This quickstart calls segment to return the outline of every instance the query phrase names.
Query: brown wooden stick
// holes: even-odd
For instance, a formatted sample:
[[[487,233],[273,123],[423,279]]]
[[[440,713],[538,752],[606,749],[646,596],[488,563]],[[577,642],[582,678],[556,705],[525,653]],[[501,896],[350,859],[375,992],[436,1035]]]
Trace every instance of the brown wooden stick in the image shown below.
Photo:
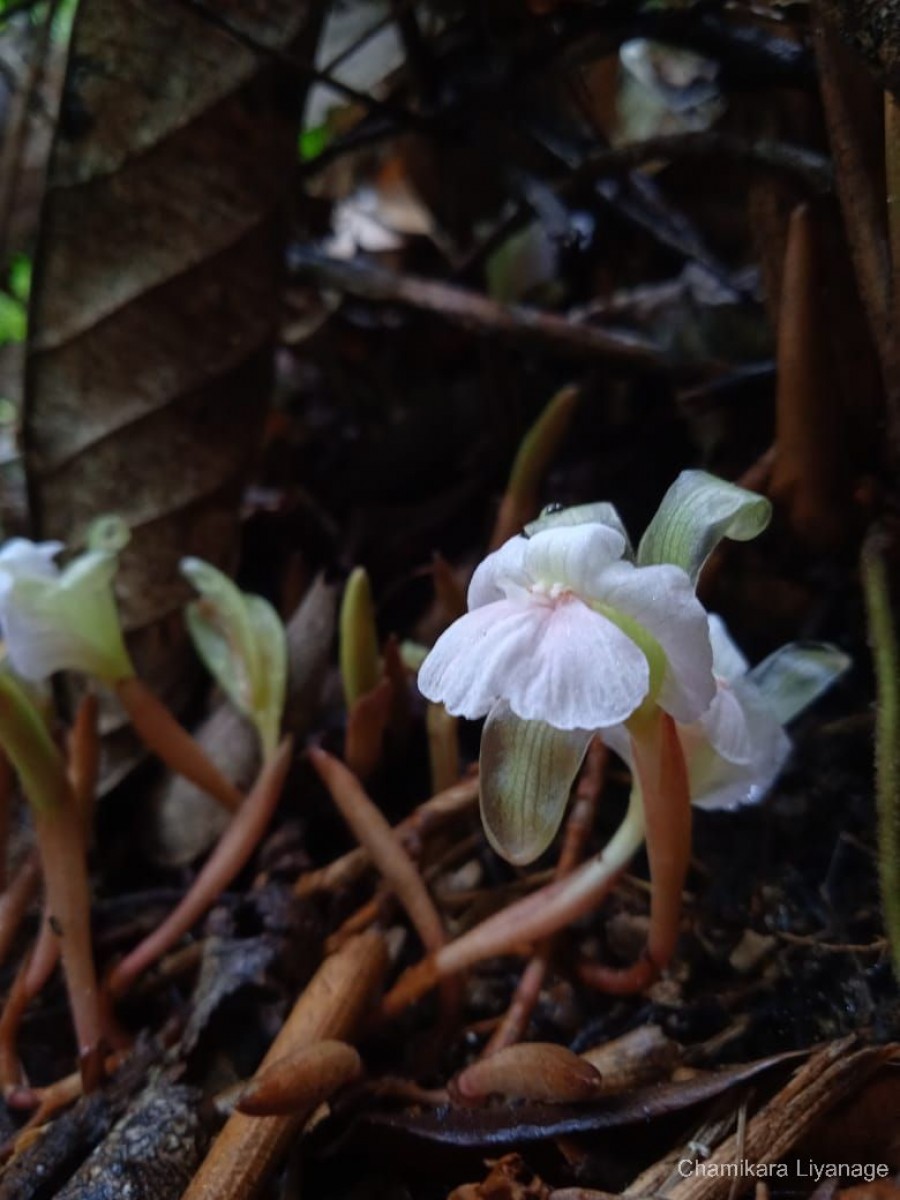
[[[347,943],[338,954],[326,959],[300,998],[262,1063],[260,1072],[296,1050],[324,1039],[348,1040],[354,1035],[384,977],[388,960],[384,940],[378,932],[370,931]],[[302,1111],[287,1116],[253,1117],[234,1112],[181,1200],[254,1200],[309,1113]]]
[[[380,267],[335,259],[305,248],[292,256],[294,273],[322,286],[375,302],[398,304],[433,313],[477,332],[526,340],[531,344],[544,346],[566,355],[607,358],[644,368],[658,368],[666,363],[664,351],[639,335],[579,325],[563,316],[520,305],[507,305],[474,291],[417,276],[402,276]]]

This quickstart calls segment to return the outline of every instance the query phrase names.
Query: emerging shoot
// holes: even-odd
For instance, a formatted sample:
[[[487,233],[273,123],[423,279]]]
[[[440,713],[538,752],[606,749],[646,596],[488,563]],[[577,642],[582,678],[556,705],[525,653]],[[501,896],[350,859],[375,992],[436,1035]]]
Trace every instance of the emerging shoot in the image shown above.
[[[197,653],[230,700],[255,726],[259,735],[265,760],[271,758],[277,748],[287,688],[287,640],[282,622],[272,605],[261,596],[244,593],[224,574],[206,562],[192,557],[181,560],[181,571],[202,596],[187,606],[186,620]]]

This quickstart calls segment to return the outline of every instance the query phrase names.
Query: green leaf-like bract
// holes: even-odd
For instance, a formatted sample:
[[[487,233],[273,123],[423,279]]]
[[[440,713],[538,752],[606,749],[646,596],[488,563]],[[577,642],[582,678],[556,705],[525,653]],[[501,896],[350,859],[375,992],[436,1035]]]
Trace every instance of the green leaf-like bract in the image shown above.
[[[637,553],[638,566],[667,563],[683,568],[695,584],[707,558],[723,537],[744,541],[753,539],[765,529],[771,519],[771,504],[766,498],[702,471],[691,470],[682,472],[668,490],[642,538]]]

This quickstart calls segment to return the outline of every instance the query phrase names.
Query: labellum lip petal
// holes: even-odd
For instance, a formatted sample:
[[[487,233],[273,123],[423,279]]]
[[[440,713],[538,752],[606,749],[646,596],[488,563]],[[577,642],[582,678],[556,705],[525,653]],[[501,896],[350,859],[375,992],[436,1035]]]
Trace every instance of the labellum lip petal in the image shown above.
[[[481,779],[481,816],[488,840],[499,855],[515,865],[525,865],[535,860],[551,843],[563,819],[571,788],[593,735],[587,730],[561,730],[539,721],[524,720],[516,716],[504,701],[494,705],[485,723],[481,743],[480,769]]]

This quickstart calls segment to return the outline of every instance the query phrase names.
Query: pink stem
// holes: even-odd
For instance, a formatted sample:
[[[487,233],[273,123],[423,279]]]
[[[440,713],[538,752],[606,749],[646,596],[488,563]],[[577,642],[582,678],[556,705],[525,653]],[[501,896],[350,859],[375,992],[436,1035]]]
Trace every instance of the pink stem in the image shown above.
[[[650,925],[647,945],[641,958],[630,967],[619,969],[588,963],[579,965],[579,976],[586,983],[608,993],[625,994],[643,990],[659,975],[673,956],[679,935],[682,893],[690,859],[692,814],[686,764],[674,720],[661,710],[642,723],[639,735],[632,738],[635,766],[644,800],[647,849],[652,887]]]
[[[116,692],[141,740],[154,753],[173,771],[183,776],[216,799],[229,811],[235,811],[241,807],[243,800],[240,792],[225,778],[196,741],[179,723],[164,704],[135,676],[116,682]]]
[[[106,982],[107,992],[117,998],[129,989],[138,976],[178,941],[215,902],[218,897],[246,864],[266,829],[277,805],[291,761],[292,739],[287,738],[263,768],[252,790],[222,835],[219,842],[183,899],[157,929],[140,943],[113,969]]]
[[[90,927],[90,890],[84,846],[82,818],[76,807],[73,795],[67,784],[60,803],[46,809],[34,808],[34,822],[42,862],[46,893],[46,920],[58,940],[77,1039],[79,1059],[85,1093],[97,1086],[102,1076],[102,1022]]]

